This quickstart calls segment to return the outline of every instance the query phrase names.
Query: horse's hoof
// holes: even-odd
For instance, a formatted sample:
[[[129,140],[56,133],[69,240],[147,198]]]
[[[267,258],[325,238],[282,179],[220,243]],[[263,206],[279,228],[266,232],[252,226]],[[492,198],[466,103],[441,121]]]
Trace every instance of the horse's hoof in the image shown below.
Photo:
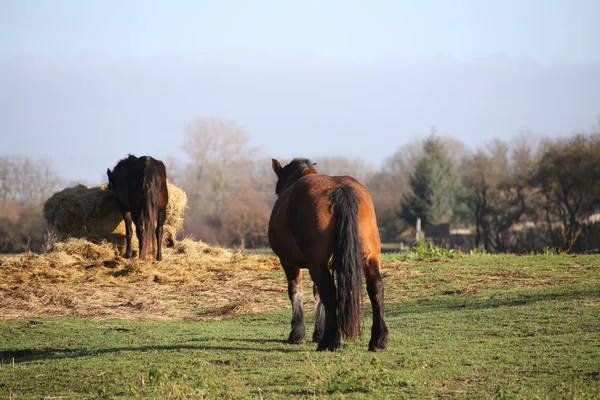
[[[339,348],[340,344],[339,341],[333,341],[325,344],[321,343],[320,343],[317,348],[317,351],[335,351]]]
[[[327,346],[323,346],[319,345],[316,350],[316,351],[320,352],[325,351],[332,351],[332,352],[337,350],[337,347],[332,345]]]
[[[318,332],[314,332],[313,335],[313,339],[312,339],[314,343],[318,343],[322,340],[323,336],[323,332],[317,333]]]
[[[387,342],[384,341],[383,343],[369,343],[369,351],[374,352],[381,352],[386,351],[387,347]]]
[[[303,344],[305,341],[305,337],[304,333],[296,333],[292,331],[289,336],[287,342],[290,344]]]

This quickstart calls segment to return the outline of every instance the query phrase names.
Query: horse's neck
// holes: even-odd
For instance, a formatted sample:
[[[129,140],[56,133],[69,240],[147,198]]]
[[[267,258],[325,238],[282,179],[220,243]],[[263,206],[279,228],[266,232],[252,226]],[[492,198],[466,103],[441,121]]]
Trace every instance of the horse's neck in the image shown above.
[[[317,174],[317,171],[308,168],[304,168],[301,170],[299,170],[294,173],[288,180],[288,182],[283,189],[284,190],[290,187],[296,183],[298,181],[305,176],[315,174]]]

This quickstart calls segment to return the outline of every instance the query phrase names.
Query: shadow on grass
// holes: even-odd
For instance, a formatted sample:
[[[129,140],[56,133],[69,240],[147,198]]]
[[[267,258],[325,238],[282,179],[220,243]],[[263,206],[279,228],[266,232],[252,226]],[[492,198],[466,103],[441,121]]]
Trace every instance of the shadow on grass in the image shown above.
[[[600,298],[600,288],[594,287],[582,287],[555,286],[544,288],[512,290],[504,292],[494,291],[492,295],[484,293],[473,295],[464,295],[453,293],[414,299],[386,305],[386,316],[390,317],[408,314],[416,314],[463,310],[477,310],[504,307],[515,307],[531,305],[540,302],[567,301]]]
[[[298,347],[294,345],[288,345],[286,341],[276,340],[248,339],[241,339],[237,338],[233,339],[224,338],[219,341],[236,342],[263,343],[277,343],[286,346],[283,348],[256,348],[248,346],[220,345],[201,344],[195,345],[171,345],[118,347],[95,349],[51,348],[53,347],[34,349],[22,349],[8,350],[0,352],[0,356],[5,364],[12,362],[13,357],[16,363],[44,360],[76,358],[94,356],[115,353],[138,352],[173,351],[185,350],[210,351],[230,351],[234,352],[241,351],[245,352],[250,351],[270,353],[292,353],[306,351],[303,347]],[[194,341],[214,341],[214,339],[197,339]]]
[[[560,301],[565,302],[600,298],[600,288],[594,287],[586,287],[554,286],[542,288],[511,290],[505,292],[496,291],[467,296],[455,293],[419,298],[386,305],[386,314],[388,318],[396,318],[404,315],[476,310],[506,307],[516,307],[532,305],[536,303]],[[63,348],[11,349],[0,352],[0,357],[4,359],[4,363],[11,363],[13,357],[17,363],[41,360],[64,359],[101,355],[113,353],[194,350],[245,352],[249,351],[267,353],[289,353],[304,352],[312,343],[302,346],[288,345],[285,340],[250,338],[219,338],[212,337],[191,339],[198,344],[183,344],[102,348],[98,349]],[[262,344],[278,344],[283,346],[275,348],[267,346],[259,346]],[[114,329],[127,334],[133,330],[127,329]]]

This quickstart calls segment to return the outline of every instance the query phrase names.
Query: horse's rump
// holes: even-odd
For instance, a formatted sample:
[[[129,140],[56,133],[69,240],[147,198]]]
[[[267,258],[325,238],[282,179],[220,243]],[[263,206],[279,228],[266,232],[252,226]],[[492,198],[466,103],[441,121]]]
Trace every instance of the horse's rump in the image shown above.
[[[334,218],[336,209],[349,211],[357,217],[356,224],[358,234],[362,242],[362,250],[367,254],[379,255],[380,249],[379,234],[372,200],[366,188],[354,178],[346,176],[329,176],[322,174],[311,174],[303,177],[281,195],[275,205],[270,222],[271,229],[278,233],[273,239],[277,242],[279,237],[285,238],[286,243],[284,248],[290,247],[289,238],[290,233],[304,255],[314,261],[321,261],[325,256],[328,260],[333,254],[333,243],[336,223]]]
[[[125,159],[121,160],[109,174],[109,185],[113,185],[112,189],[117,191],[118,198],[125,212],[130,212],[137,229],[141,229],[140,258],[145,258],[148,246],[154,251],[161,244],[156,243],[154,234],[160,222],[165,223],[159,220],[159,212],[165,212],[168,201],[168,193],[166,179],[166,169],[162,161],[153,158],[149,156],[137,157],[130,155]]]

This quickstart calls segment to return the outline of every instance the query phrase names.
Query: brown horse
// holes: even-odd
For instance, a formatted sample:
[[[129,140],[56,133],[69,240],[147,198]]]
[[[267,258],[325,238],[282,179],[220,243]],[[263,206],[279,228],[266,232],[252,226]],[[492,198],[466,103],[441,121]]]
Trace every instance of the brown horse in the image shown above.
[[[360,332],[362,277],[366,275],[367,291],[372,305],[373,320],[369,351],[383,351],[387,348],[388,332],[384,319],[384,302],[383,283],[380,271],[380,240],[373,203],[367,189],[354,178],[347,176],[330,176],[317,173],[311,160],[297,158],[283,168],[278,160],[272,159],[272,167],[278,178],[276,189],[277,200],[273,208],[269,223],[269,240],[272,248],[279,258],[288,280],[288,293],[292,306],[292,329],[288,339],[288,343],[302,343],[305,338],[301,286],[301,268],[307,268],[314,284],[313,289],[316,303],[315,324],[313,341],[318,342],[317,350],[336,350],[340,344],[340,329],[344,337],[351,340],[356,338]],[[337,276],[337,293],[334,277]]]
[[[132,236],[132,221],[134,222],[139,243],[139,259],[146,259],[148,244],[154,250],[153,232],[155,233],[157,246],[156,260],[162,260],[162,253],[161,248],[164,224],[166,219],[166,209],[168,198],[166,170],[163,162],[149,156],[137,157],[131,154],[126,158],[119,161],[112,171],[107,169],[109,185],[109,190],[116,190],[120,208],[125,222],[127,247],[125,257],[130,258],[132,254],[131,240]]]

